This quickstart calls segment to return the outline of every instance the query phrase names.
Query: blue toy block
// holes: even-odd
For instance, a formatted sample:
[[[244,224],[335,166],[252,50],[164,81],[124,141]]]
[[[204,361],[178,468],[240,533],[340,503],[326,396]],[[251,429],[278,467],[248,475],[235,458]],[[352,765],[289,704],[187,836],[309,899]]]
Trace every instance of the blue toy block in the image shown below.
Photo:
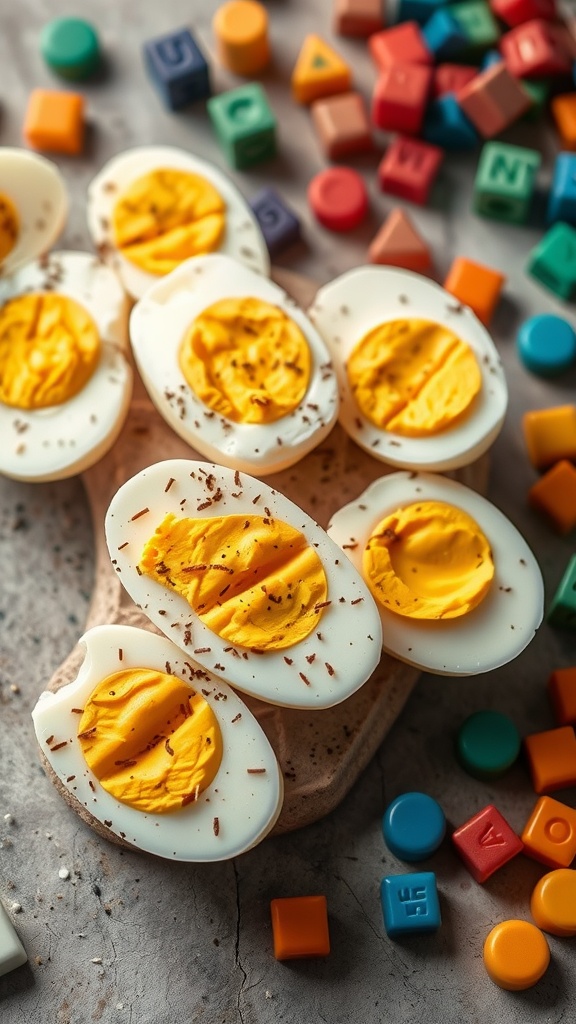
[[[440,927],[441,917],[435,874],[431,872],[416,873],[386,876],[381,881],[381,901],[385,928],[389,937],[393,939],[412,934],[435,932]]]
[[[522,363],[533,373],[546,377],[555,376],[567,370],[576,362],[576,332],[568,321],[554,314],[538,314],[528,319],[521,324],[517,337],[517,348]]]
[[[261,190],[251,199],[249,204],[258,222],[266,243],[269,253],[273,256],[289,246],[300,238],[300,222],[297,216],[286,204],[279,194],[273,188],[266,187]]]
[[[576,154],[569,152],[561,152],[556,158],[550,191],[547,212],[547,223],[551,224],[562,221],[576,226]]]
[[[489,49],[483,56],[480,65],[480,70],[485,71],[496,64],[499,64],[503,62],[503,57],[499,50],[493,49]]]
[[[446,5],[449,0],[400,0],[398,7],[396,18],[397,23],[408,21],[415,21],[421,25],[425,24],[436,10]]]
[[[384,839],[391,852],[397,857],[409,862],[419,861],[430,856],[438,849],[445,835],[446,823],[444,812],[437,801],[427,794],[418,791],[403,793],[390,803],[385,812],[382,824]]]
[[[475,128],[460,107],[453,93],[447,93],[433,100],[427,110],[423,127],[422,136],[426,141],[439,146],[444,150],[461,151],[474,149],[480,142],[479,136]]]
[[[211,94],[210,76],[207,62],[189,30],[184,28],[146,42],[143,49],[145,65],[150,76],[166,105],[173,110],[179,110],[196,101],[207,99]]]
[[[437,60],[449,59],[468,50],[471,43],[456,19],[447,8],[439,8],[431,16],[422,29],[422,34],[427,47],[435,56]]]

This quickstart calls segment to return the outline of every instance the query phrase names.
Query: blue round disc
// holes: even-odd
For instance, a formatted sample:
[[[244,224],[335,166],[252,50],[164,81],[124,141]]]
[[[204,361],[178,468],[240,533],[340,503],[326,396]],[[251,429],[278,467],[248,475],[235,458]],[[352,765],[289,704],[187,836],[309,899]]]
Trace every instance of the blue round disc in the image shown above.
[[[389,849],[396,857],[409,862],[422,860],[434,853],[443,840],[446,829],[446,822],[444,812],[436,800],[426,794],[419,792],[407,792],[397,797],[386,809],[382,823],[384,839]]]
[[[576,332],[568,321],[559,316],[551,314],[539,314],[524,321],[519,330],[517,338],[517,348],[521,360],[528,370],[541,376],[554,376],[568,369],[576,360]]]

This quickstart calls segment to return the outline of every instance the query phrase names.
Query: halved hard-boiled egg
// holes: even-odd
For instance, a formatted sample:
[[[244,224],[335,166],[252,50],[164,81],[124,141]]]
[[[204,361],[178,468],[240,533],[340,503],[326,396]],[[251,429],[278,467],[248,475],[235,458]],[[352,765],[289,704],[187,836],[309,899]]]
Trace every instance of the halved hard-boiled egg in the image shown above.
[[[15,148],[0,147],[0,273],[4,275],[11,274],[22,265],[40,256],[50,248],[64,227],[68,209],[67,193],[63,178],[55,164],[39,155]]]
[[[261,274],[269,274],[269,255],[262,233],[252,211],[232,181],[209,162],[175,147],[151,146],[132,149],[118,155],[107,163],[88,186],[88,225],[99,254],[116,269],[127,292],[134,298],[140,298],[150,286],[189,258],[211,252],[223,252]]]
[[[211,464],[184,460],[169,460],[149,467],[123,485],[112,500],[104,523],[110,557],[124,587],[153,623],[201,665],[243,691],[271,703],[288,707],[323,708],[335,705],[356,691],[370,676],[381,658],[380,616],[366,583],[326,533],[307,515],[284,496],[252,476]]]
[[[507,405],[507,386],[498,353],[486,329],[471,311],[434,282],[408,271],[381,267],[359,267],[339,277],[319,290],[308,314],[328,346],[338,378],[340,394],[340,421],[353,440],[376,458],[396,467],[442,471],[452,470],[471,463],[488,449],[501,429]]]
[[[275,755],[260,725],[234,691],[164,637],[134,627],[113,625],[95,627],[80,639],[86,654],[76,679],[55,692],[43,692],[32,714],[39,746],[69,802],[80,804],[80,814],[93,816],[114,837],[147,852],[179,861],[217,861],[234,857],[258,843],[272,827],[280,812],[283,793],[282,779]]]
[[[539,566],[524,539],[501,511],[470,488],[439,475],[397,471],[372,483],[363,494],[333,515],[327,531],[362,575],[376,600],[382,621],[384,651],[427,671],[448,675],[467,675],[490,671],[512,660],[528,645],[543,617],[543,584]]]
[[[28,262],[12,275],[0,278],[0,473],[19,480],[42,481],[61,479],[81,471],[93,464],[112,446],[125,420],[131,396],[132,374],[127,352],[127,299],[115,274],[91,254],[62,251]]]
[[[327,348],[311,322],[282,289],[268,279],[220,254],[193,258],[151,287],[135,306],[130,318],[130,334],[135,360],[151,399],[171,427],[205,458],[262,476],[291,466],[321,442],[332,429],[338,414],[338,388]]]

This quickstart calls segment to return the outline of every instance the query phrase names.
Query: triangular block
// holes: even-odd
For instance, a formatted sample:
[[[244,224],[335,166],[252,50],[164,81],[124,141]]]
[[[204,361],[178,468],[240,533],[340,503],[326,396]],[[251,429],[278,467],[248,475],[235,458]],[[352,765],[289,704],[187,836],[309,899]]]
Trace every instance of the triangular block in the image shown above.
[[[311,34],[305,38],[293,72],[291,81],[293,94],[298,103],[308,104],[319,98],[346,91],[350,88],[352,79],[351,70],[341,57],[319,36]]]
[[[395,266],[422,273],[430,268],[432,262],[429,248],[420,236],[403,210],[396,208],[389,215],[370,245],[369,252],[369,262],[377,264]]]

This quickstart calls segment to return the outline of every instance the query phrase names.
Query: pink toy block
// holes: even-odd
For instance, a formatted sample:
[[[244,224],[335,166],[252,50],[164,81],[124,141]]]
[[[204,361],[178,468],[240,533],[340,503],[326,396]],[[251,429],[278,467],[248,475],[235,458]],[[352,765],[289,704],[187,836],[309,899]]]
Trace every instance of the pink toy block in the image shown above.
[[[476,881],[483,884],[492,874],[522,851],[524,844],[494,805],[488,805],[452,833],[452,841],[459,855]]]
[[[424,65],[397,63],[388,67],[382,71],[375,85],[372,100],[372,119],[375,126],[385,130],[402,132],[406,134],[419,134],[422,125],[432,78],[432,69]]]
[[[434,59],[425,42],[418,23],[414,21],[406,21],[393,27],[374,34],[370,37],[368,43],[371,56],[379,69],[384,69],[390,65],[398,62],[403,63],[432,64]]]
[[[479,74],[457,93],[457,101],[465,114],[484,138],[490,138],[498,134],[515,121],[532,106],[532,100],[519,82],[508,70],[504,63],[496,64]]]

